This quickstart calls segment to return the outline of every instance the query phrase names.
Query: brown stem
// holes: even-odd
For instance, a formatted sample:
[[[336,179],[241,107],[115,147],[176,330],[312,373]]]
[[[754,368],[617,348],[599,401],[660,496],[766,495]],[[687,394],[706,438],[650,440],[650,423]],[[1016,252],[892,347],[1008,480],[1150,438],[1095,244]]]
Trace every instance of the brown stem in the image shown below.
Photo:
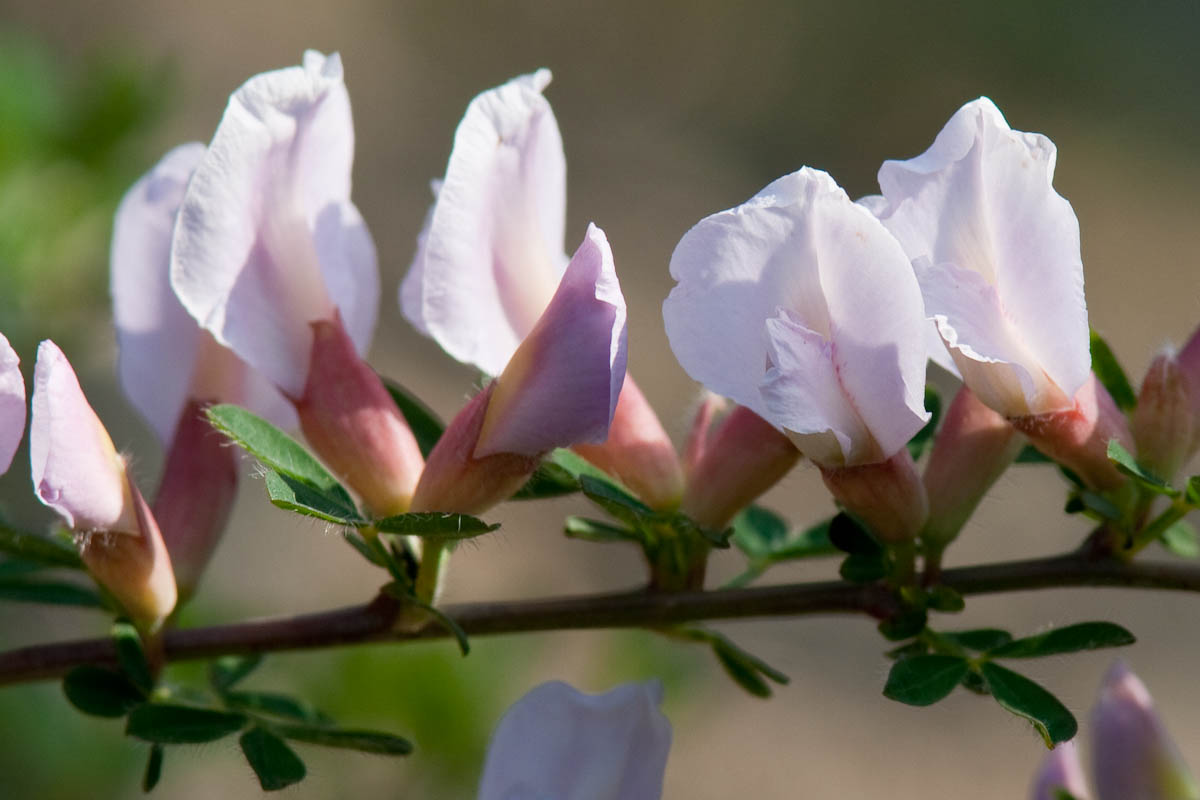
[[[726,590],[659,593],[639,591],[532,600],[457,604],[442,607],[470,636],[567,629],[650,628],[701,620],[845,613],[885,617],[897,610],[891,592],[878,585],[853,585],[840,580]],[[443,638],[449,633],[435,622],[413,630],[397,630],[395,624],[400,607],[396,601],[382,594],[369,604],[303,615],[165,632],[162,640],[167,661],[202,659],[225,655],[309,649],[384,641]],[[1085,586],[1139,588],[1200,592],[1200,567],[1189,564],[1128,563],[1112,558],[1098,558],[1082,551],[1055,557],[990,564],[945,570],[941,582],[966,595]],[[56,678],[76,665],[116,663],[111,639],[97,638],[25,647],[0,654],[0,685]]]

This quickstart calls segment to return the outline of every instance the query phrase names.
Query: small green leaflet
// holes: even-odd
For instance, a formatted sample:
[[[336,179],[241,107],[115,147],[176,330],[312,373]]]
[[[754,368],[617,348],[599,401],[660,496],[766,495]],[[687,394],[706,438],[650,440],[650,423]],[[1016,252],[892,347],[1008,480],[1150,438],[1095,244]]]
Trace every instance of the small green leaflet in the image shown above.
[[[69,702],[79,710],[90,715],[109,718],[123,717],[133,709],[145,702],[145,696],[124,674],[108,668],[86,665],[73,668],[63,679],[63,690]]]
[[[148,695],[153,691],[155,683],[150,666],[146,658],[141,638],[133,624],[125,620],[119,620],[113,624],[110,632],[121,668],[132,684],[140,690],[144,695]]]
[[[380,532],[407,535],[436,537],[446,539],[462,539],[469,538],[497,530],[500,524],[490,524],[470,515],[438,512],[414,512],[384,518],[376,521],[373,526]]]
[[[191,744],[215,741],[241,729],[247,721],[244,714],[172,704],[145,704],[135,708],[129,713],[125,734],[153,743],[170,744]]]
[[[98,593],[91,589],[66,581],[2,577],[0,581],[0,600],[40,604],[74,606],[89,608],[105,608],[106,604]]]
[[[339,493],[320,491],[292,477],[268,469],[264,475],[264,481],[271,503],[280,508],[320,519],[337,524],[353,526],[365,523],[354,504],[343,499]]]
[[[1106,341],[1093,329],[1090,333],[1090,347],[1093,372],[1121,410],[1128,411],[1136,405],[1136,395],[1124,371]]]
[[[303,780],[306,775],[306,768],[303,762],[284,741],[273,733],[259,726],[254,726],[239,737],[239,743],[246,759],[256,774],[263,790],[268,791],[278,790]]]
[[[935,386],[927,384],[924,397],[925,408],[930,412],[931,416],[929,420],[912,438],[907,445],[913,460],[919,460],[933,442],[933,438],[942,413],[942,403],[940,395]]]
[[[1138,464],[1131,453],[1122,446],[1117,440],[1113,439],[1108,442],[1107,453],[1109,459],[1119,471],[1135,480],[1141,487],[1151,492],[1176,497],[1180,494],[1179,490],[1172,487],[1169,483]]]
[[[356,750],[362,752],[389,755],[407,755],[414,749],[410,741],[397,736],[377,732],[304,725],[281,724],[272,726],[273,731],[288,739],[328,747]]]
[[[897,660],[891,668],[883,693],[889,699],[915,706],[925,706],[933,704],[947,696],[958,686],[969,670],[968,660],[958,656],[935,654],[919,654]]]
[[[162,745],[158,744],[154,744],[151,748],[144,774],[142,784],[142,789],[144,793],[149,793],[156,787],[161,777],[164,758],[164,749]]]
[[[1048,631],[1044,633],[1011,641],[988,650],[987,655],[991,658],[1032,658],[1128,645],[1137,641],[1129,631],[1118,625],[1108,622],[1085,622]]]
[[[1052,694],[1028,678],[992,662],[985,662],[981,667],[982,676],[996,701],[1007,710],[1030,721],[1041,736],[1047,747],[1051,748],[1074,737],[1078,727],[1075,718],[1065,706]]]
[[[45,565],[81,569],[83,565],[75,548],[66,541],[55,537],[40,536],[15,530],[0,523],[0,552],[6,553],[16,558]]]
[[[209,663],[209,681],[214,690],[223,694],[254,671],[262,662],[263,658],[262,654],[252,654],[243,656],[233,655],[222,656]]]
[[[1194,527],[1185,518],[1177,521],[1163,532],[1160,540],[1164,548],[1176,555],[1184,558],[1193,559],[1200,557],[1200,540]]]
[[[567,469],[551,461],[543,461],[524,486],[511,496],[510,500],[526,500],[541,499],[561,496],[578,492],[580,488],[577,478]]]

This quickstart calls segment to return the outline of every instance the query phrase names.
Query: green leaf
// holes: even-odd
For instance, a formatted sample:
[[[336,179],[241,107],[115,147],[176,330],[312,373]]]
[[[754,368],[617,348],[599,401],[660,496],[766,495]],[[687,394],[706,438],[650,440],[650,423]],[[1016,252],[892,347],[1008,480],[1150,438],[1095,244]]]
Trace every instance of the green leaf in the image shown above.
[[[1074,737],[1078,727],[1074,716],[1055,696],[1036,683],[1019,674],[992,662],[984,662],[981,667],[982,674],[992,695],[1003,708],[1030,721],[1043,739],[1047,747],[1051,748]]]
[[[300,781],[306,776],[306,768],[303,762],[281,738],[263,728],[256,726],[243,733],[239,740],[240,746],[247,761],[255,772],[264,791],[272,791],[282,789]]]
[[[96,666],[87,665],[72,668],[63,679],[63,690],[69,702],[79,710],[90,715],[109,718],[121,717],[145,702],[145,696],[126,676],[114,670]]]
[[[1200,539],[1194,527],[1186,519],[1180,519],[1165,530],[1160,538],[1162,545],[1169,551],[1176,555],[1184,558],[1193,559],[1200,557]]]
[[[1102,494],[1086,489],[1080,489],[1069,497],[1063,511],[1069,514],[1084,513],[1098,521],[1120,521],[1123,517],[1122,511],[1115,504]]]
[[[771,696],[773,692],[763,676],[783,686],[790,682],[788,676],[780,672],[753,655],[745,651],[723,636],[712,633],[711,644],[714,654],[723,668],[731,679],[753,696],[764,698]]]
[[[1108,442],[1107,455],[1119,471],[1135,480],[1142,488],[1155,493],[1175,497],[1180,494],[1179,490],[1172,488],[1169,483],[1138,464],[1134,458],[1115,438]]]
[[[119,620],[113,624],[110,632],[121,668],[132,684],[147,696],[154,690],[155,681],[144,651],[141,638],[135,627],[129,621]]]
[[[586,475],[616,485],[624,490],[629,491],[617,479],[569,449],[559,448],[551,452],[545,463],[552,463],[560,467],[573,476],[577,480]]]
[[[881,579],[887,575],[887,566],[886,561],[882,553],[876,554],[852,554],[846,557],[839,567],[839,573],[843,579],[849,582],[861,584],[874,582]]]
[[[1038,450],[1032,445],[1025,445],[1015,458],[1014,463],[1023,464],[1053,464],[1053,460]]]
[[[964,677],[961,684],[967,690],[982,696],[990,696],[990,691],[987,684],[981,675],[975,672],[968,672]]]
[[[885,652],[885,656],[892,660],[896,660],[908,658],[918,655],[923,655],[927,653],[929,649],[928,643],[919,639],[917,639]]]
[[[258,653],[243,656],[235,655],[222,656],[209,663],[208,673],[210,685],[219,693],[224,693],[249,675],[260,666],[263,660],[263,655]]]
[[[965,607],[965,601],[961,594],[951,587],[942,584],[934,586],[927,591],[927,602],[930,609],[945,613],[956,613],[962,611]]]
[[[913,459],[918,461],[932,443],[942,411],[942,403],[940,395],[936,388],[931,384],[927,384],[924,397],[925,407],[931,414],[929,421],[914,435],[907,445]]]
[[[209,407],[206,412],[211,423],[219,430],[260,460],[264,465],[321,493],[335,497],[344,505],[353,507],[354,503],[347,490],[300,443],[267,421],[238,406],[222,404]]]
[[[142,780],[142,789],[144,793],[149,793],[156,787],[161,777],[164,758],[164,749],[162,745],[158,744],[154,744],[150,750],[149,756]]]
[[[380,532],[420,536],[432,536],[445,539],[466,539],[497,530],[500,524],[489,524],[475,517],[463,514],[436,512],[415,512],[386,517],[375,522],[374,526]]]
[[[1108,391],[1119,408],[1125,412],[1136,406],[1136,395],[1124,371],[1107,343],[1096,331],[1092,330],[1090,334],[1090,346],[1093,371],[1100,382]]]
[[[610,481],[584,474],[579,477],[581,489],[587,497],[617,519],[631,526],[637,527],[641,520],[654,514],[653,510],[632,495]]]
[[[580,491],[578,480],[570,471],[556,463],[549,461],[544,461],[538,467],[525,485],[508,499],[515,500],[531,500],[562,496]]]
[[[347,542],[351,545],[368,561],[377,566],[385,568],[389,567],[388,559],[363,538],[361,534],[356,531],[346,531],[344,535]]]
[[[1015,640],[991,649],[986,653],[993,658],[1032,658],[1127,645],[1136,642],[1135,637],[1123,627],[1109,622],[1086,622],[1051,630],[1044,633]]]
[[[898,660],[893,664],[883,691],[887,698],[913,706],[928,706],[944,698],[956,688],[969,670],[968,661],[962,657],[936,654],[916,655]]]
[[[925,629],[927,622],[927,611],[923,608],[910,608],[893,617],[883,620],[878,624],[877,628],[884,637],[891,641],[900,641],[918,635]]]
[[[369,731],[330,728],[315,726],[293,725],[273,725],[273,730],[288,739],[322,746],[356,750],[362,752],[387,755],[406,755],[412,752],[413,746],[408,740],[394,735]]]
[[[733,520],[733,543],[749,557],[765,557],[775,550],[786,538],[790,527],[787,521],[775,512],[757,505],[751,505],[742,510]]]
[[[847,513],[842,512],[830,519],[828,534],[831,542],[837,549],[852,555],[865,554],[869,555],[882,554],[884,550],[877,540],[861,525]]]
[[[265,472],[264,481],[270,501],[276,507],[341,525],[354,526],[365,522],[354,504],[337,492],[327,492],[316,489],[301,481],[269,469]]]
[[[1200,476],[1193,476],[1188,479],[1186,486],[1186,499],[1189,504],[1193,506],[1200,507]]]
[[[171,704],[144,704],[130,711],[125,734],[153,743],[172,744],[191,744],[215,741],[239,730],[246,724],[245,714]]]
[[[436,413],[399,383],[380,376],[383,383],[412,432],[423,456],[427,458],[444,431],[445,425]]]
[[[603,522],[576,516],[568,516],[565,521],[564,532],[568,537],[597,542],[641,542],[641,537],[635,532]]]
[[[824,520],[792,536],[770,553],[769,557],[772,562],[832,555],[839,552],[830,539],[831,520]]]
[[[989,651],[1007,644],[1013,640],[1012,635],[1005,630],[990,628],[981,628],[954,632],[939,632],[938,636],[967,649],[979,652]]]
[[[334,721],[325,714],[302,700],[278,693],[249,691],[228,691],[223,698],[226,704],[231,708],[241,711],[278,717],[294,721],[323,725],[331,725]]]
[[[94,590],[65,581],[13,578],[5,577],[0,579],[0,599],[16,602],[35,603],[54,605],[76,606],[88,608],[106,608],[105,602]]]
[[[17,531],[0,523],[0,551],[21,559],[47,565],[83,569],[83,565],[75,548],[59,539]]]

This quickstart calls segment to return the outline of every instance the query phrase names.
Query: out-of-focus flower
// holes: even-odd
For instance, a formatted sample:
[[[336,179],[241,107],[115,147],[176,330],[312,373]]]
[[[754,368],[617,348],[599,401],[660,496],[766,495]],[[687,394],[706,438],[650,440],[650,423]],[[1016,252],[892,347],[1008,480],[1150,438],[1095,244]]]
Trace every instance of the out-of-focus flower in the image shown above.
[[[661,797],[663,777],[671,739],[671,726],[658,707],[662,698],[662,686],[655,682],[623,684],[601,695],[587,695],[561,682],[543,683],[518,700],[505,714],[493,735],[488,751],[477,800],[656,800]]]
[[[568,261],[563,251],[565,220],[565,162],[560,134],[550,106],[541,93],[552,77],[543,69],[482,93],[471,102],[457,130],[446,172],[419,239],[416,255],[399,293],[404,316],[420,331],[432,337],[454,358],[474,365],[490,376],[504,370],[551,300]],[[606,442],[579,448],[580,454],[621,479],[654,507],[676,506],[682,491],[682,472],[675,451],[659,420],[630,377],[625,380]]]
[[[388,514],[406,511],[423,462],[416,442],[377,376],[361,360],[375,325],[379,287],[374,244],[349,195],[354,131],[339,57],[308,51],[301,66],[256,75],[234,93],[207,152],[199,162],[182,201],[171,250],[171,283],[185,308],[215,338],[275,384],[295,404],[303,432],[324,460],[356,490],[374,513]]]
[[[190,143],[174,148],[124,195],[115,218],[111,259],[111,290],[119,351],[118,372],[125,394],[158,435],[168,453],[153,510],[170,553],[180,592],[184,597],[192,592],[224,529],[236,495],[238,455],[206,421],[203,408],[217,402],[239,403],[285,427],[295,427],[295,412],[278,390],[196,324],[169,287],[170,249],[175,220],[189,179],[206,151],[202,144]]]
[[[1069,203],[1052,186],[1057,149],[1046,136],[1012,130],[992,101],[981,97],[956,111],[925,153],[906,161],[886,161],[878,173],[884,202],[874,209],[911,259],[924,296],[926,312],[934,321],[965,383],[982,402],[1013,421],[1042,451],[1068,465],[1097,488],[1113,488],[1125,480],[1107,461],[1106,444],[1111,437],[1133,446],[1123,415],[1108,415],[1111,402],[1102,386],[1089,385],[1090,364],[1089,337],[1077,219]]]
[[[1004,417],[981,402],[968,387],[962,385],[949,407],[934,443],[923,477],[929,499],[930,513],[921,537],[929,544],[940,548],[955,538],[988,490],[1015,459],[1025,440]]]
[[[413,499],[413,509],[477,513],[510,496],[535,469],[540,458],[551,449],[581,442],[600,442],[607,436],[625,373],[627,339],[625,302],[621,293],[608,243],[602,231],[593,224],[562,278],[555,294],[497,379],[460,411],[432,452]]]
[[[39,500],[56,511],[76,534],[81,557],[91,574],[119,601],[132,618],[144,627],[155,628],[173,609],[178,596],[169,556],[151,511],[130,478],[123,458],[118,454],[108,434],[84,396],[72,368],[58,347],[48,340],[41,343],[35,368],[30,435],[30,450],[33,486]]]
[[[1030,800],[1060,800],[1062,791],[1068,792],[1074,800],[1090,800],[1086,780],[1074,740],[1058,744],[1046,758],[1035,777]]]
[[[890,519],[887,538],[911,538],[926,512],[924,492],[904,445],[930,418],[923,405],[926,356],[924,311],[917,283],[901,246],[866,208],[853,203],[826,173],[807,168],[774,181],[745,204],[703,219],[683,237],[672,256],[670,270],[678,284],[664,303],[665,328],[676,357],[691,376],[713,391],[731,398],[782,430],[821,470],[835,496],[865,518]],[[889,487],[875,492],[869,484],[884,479]],[[870,509],[852,507],[863,499],[875,506]]]
[[[19,358],[5,337],[0,333],[0,474],[7,471],[23,436],[26,419],[26,405],[25,384],[19,368]]]

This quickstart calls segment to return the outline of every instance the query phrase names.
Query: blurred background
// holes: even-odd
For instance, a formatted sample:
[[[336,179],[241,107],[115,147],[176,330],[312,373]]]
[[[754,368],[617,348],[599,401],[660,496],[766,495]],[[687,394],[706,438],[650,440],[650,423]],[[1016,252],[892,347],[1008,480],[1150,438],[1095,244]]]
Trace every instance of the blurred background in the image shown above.
[[[413,332],[394,302],[430,196],[428,182],[443,173],[455,126],[472,95],[542,65],[556,75],[547,93],[562,130],[569,168],[568,250],[595,220],[609,235],[629,305],[631,369],[678,440],[698,394],[667,348],[660,315],[671,248],[700,217],[744,201],[768,182],[805,164],[828,170],[854,196],[873,193],[879,163],[921,153],[955,108],[982,93],[993,97],[1015,128],[1046,133],[1060,148],[1055,185],[1079,213],[1091,322],[1104,333],[1136,382],[1158,348],[1184,339],[1200,319],[1200,192],[1200,6],[1194,2],[1053,4],[1029,0],[1001,3],[633,2],[238,2],[111,4],[78,0],[0,3],[0,323],[30,372],[37,340],[51,336],[65,349],[118,446],[131,453],[143,488],[155,486],[162,456],[151,434],[118,391],[107,288],[107,252],[112,214],[123,190],[175,143],[210,138],[230,92],[256,72],[297,63],[304,48],[341,51],[356,121],[355,197],[378,245],[385,293],[371,361],[449,418],[473,389],[476,376]],[[537,683],[557,677],[594,692],[631,679],[662,678],[675,737],[664,795],[669,798],[1019,798],[1045,751],[1032,729],[985,700],[961,691],[931,709],[913,709],[882,698],[887,645],[865,619],[803,618],[716,626],[793,678],[768,701],[753,699],[728,681],[708,651],[633,631],[478,638],[467,660],[448,642],[272,656],[248,686],[298,692],[349,726],[376,727],[413,738],[418,750],[402,760],[301,747],[310,778],[288,792],[297,797],[472,798],[488,734],[505,707]],[[382,578],[330,531],[270,507],[259,482],[247,477],[231,529],[183,623],[206,624],[360,603]],[[972,598],[965,614],[935,620],[943,628],[996,625],[1019,633],[1101,617],[1126,625],[1141,641],[1121,654],[1148,684],[1181,747],[1200,768],[1200,596],[1110,590],[1071,590]],[[0,797],[136,797],[147,748],[121,737],[120,723],[82,716],[53,683],[0,689]],[[589,513],[580,499],[496,509],[503,530],[459,550],[452,560],[445,600],[499,599],[629,588],[643,578],[639,556],[630,549],[565,540],[560,531],[565,513]],[[1065,489],[1052,469],[1023,466],[1001,480],[947,560],[951,565],[1059,552],[1077,543],[1087,526],[1059,514]],[[250,797],[259,788],[232,740],[168,752],[161,797]],[[0,606],[0,647],[105,631],[99,614],[47,606]],[[1083,722],[1112,652],[1032,662],[1026,671],[1061,697]],[[802,526],[831,512],[817,472],[802,465],[764,501]],[[24,450],[0,485],[4,512],[15,524],[38,529],[50,518],[31,498]],[[768,582],[832,577],[836,564],[828,561],[770,572]],[[740,572],[740,557],[727,551],[714,560],[714,582]]]

